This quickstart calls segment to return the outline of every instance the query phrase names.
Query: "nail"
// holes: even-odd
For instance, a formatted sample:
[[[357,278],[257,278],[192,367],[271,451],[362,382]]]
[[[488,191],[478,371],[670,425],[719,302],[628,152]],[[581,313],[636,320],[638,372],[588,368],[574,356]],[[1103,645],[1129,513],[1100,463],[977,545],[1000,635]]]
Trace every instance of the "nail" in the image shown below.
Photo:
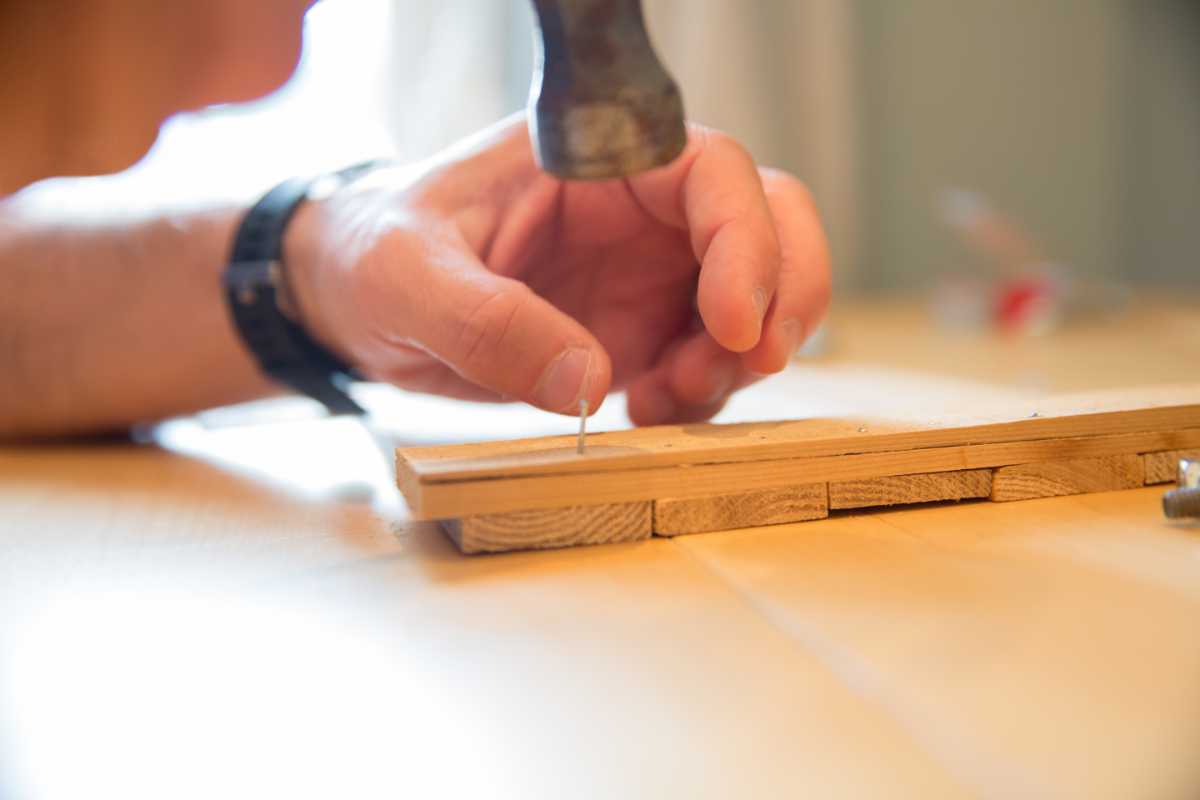
[[[539,406],[552,411],[577,413],[580,401],[590,384],[589,372],[592,360],[591,352],[586,349],[573,347],[566,350],[558,356],[547,366],[538,382],[534,392],[535,401]]]
[[[708,396],[706,402],[710,404],[715,403],[725,397],[732,389],[738,373],[738,365],[722,362],[714,368],[711,377],[713,387]]]

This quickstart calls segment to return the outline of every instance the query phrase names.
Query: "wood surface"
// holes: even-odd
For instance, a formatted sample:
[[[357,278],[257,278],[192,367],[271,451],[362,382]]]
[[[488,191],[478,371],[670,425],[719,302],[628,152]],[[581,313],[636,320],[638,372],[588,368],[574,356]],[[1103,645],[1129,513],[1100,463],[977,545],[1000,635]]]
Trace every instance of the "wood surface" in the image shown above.
[[[821,519],[828,515],[828,496],[826,483],[690,499],[661,499],[654,501],[654,531],[656,535],[669,536]]]
[[[535,510],[443,520],[442,526],[463,553],[501,552],[522,549],[539,549],[635,541],[649,538],[652,534],[652,502],[635,502],[631,503]]]
[[[1145,481],[1147,485],[1177,482],[1178,464],[1181,459],[1200,459],[1200,449],[1193,450],[1174,450],[1149,453],[1144,454],[1145,468]]]
[[[1023,464],[998,469],[993,473],[991,500],[1001,502],[1136,488],[1145,484],[1144,462],[1139,454],[1127,454],[1084,459],[1073,459]]]
[[[435,524],[409,519],[378,449],[355,422],[333,419],[210,430],[184,420],[160,435],[164,448],[109,441],[0,449],[0,797],[223,797],[233,781],[259,796],[563,798],[1039,798],[1103,800],[1200,797],[1200,532],[1162,519],[1160,487],[1017,502],[913,506],[802,523],[595,547],[463,558]],[[761,405],[775,384],[784,386],[768,412],[786,418],[821,375],[831,389],[844,384],[846,360],[925,368],[868,384],[869,391],[896,398],[903,381],[930,400],[938,369],[986,381],[992,394],[1019,380],[1079,390],[1188,374],[1200,349],[1200,313],[1134,307],[1127,316],[1032,339],[944,336],[916,306],[884,316],[844,302],[834,308],[835,357],[751,389],[744,409]],[[390,400],[406,441],[455,436],[463,406],[447,403],[444,418],[413,414],[406,398]],[[505,409],[479,406],[471,414],[486,429],[524,433]],[[849,409],[863,392],[858,382],[835,397]],[[1167,443],[1137,453],[1197,447]]]
[[[835,516],[823,521],[672,539],[732,589],[736,597],[757,609],[860,696],[883,707],[925,753],[956,776],[963,797],[1135,798],[1200,796],[1200,765],[1194,757],[1200,742],[1200,673],[1200,567],[1193,555],[1198,545],[1196,531],[1175,530],[1161,517],[1160,490],[1154,488],[1048,499],[1033,503],[980,503],[899,509],[882,514]],[[922,797],[904,783],[864,797]]]
[[[1119,319],[1100,313],[1081,317],[1046,336],[950,335],[925,305],[894,297],[883,297],[871,302],[851,302],[831,313],[828,326],[835,349],[818,365],[822,371],[839,371],[853,365],[886,365],[898,375],[921,375],[930,380],[952,378],[1001,391],[1036,385],[1038,392],[1056,394],[1089,392],[1176,383],[1195,372],[1194,354],[1200,351],[1200,317],[1194,296],[1181,291],[1152,301],[1136,300],[1123,309]],[[936,402],[938,396],[925,393],[923,400]]]
[[[829,484],[829,510],[865,508],[938,501],[988,497],[991,492],[991,469],[977,469],[910,475],[890,476],[851,481],[833,482]]]
[[[131,773],[146,796],[221,796],[232,773],[282,797],[334,794],[539,798],[1008,797],[1112,799],[1199,796],[1200,564],[1196,532],[1162,520],[1157,488],[1018,503],[926,507],[622,545],[463,558],[435,525],[383,512],[340,490],[349,480],[371,485],[386,499],[389,483],[374,448],[343,429],[323,441],[312,433],[237,431],[213,437],[201,459],[130,445],[0,451],[0,678],[1,716],[7,782],[45,763],[43,786],[62,788],[73,771],[56,768],[68,754],[86,758],[85,791],[54,795],[128,796]],[[320,443],[329,457],[301,469],[303,452]],[[295,471],[259,475],[280,455]],[[477,770],[462,770],[461,747],[470,746]],[[194,747],[201,747],[210,770],[194,772]],[[133,772],[124,767],[132,751],[149,760]],[[669,757],[645,758],[670,740]]]

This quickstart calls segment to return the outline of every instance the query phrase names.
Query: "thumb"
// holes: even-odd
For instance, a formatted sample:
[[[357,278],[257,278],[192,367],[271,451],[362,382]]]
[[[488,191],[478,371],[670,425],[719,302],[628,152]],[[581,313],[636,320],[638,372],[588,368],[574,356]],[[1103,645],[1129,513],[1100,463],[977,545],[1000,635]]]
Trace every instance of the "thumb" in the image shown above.
[[[611,362],[603,347],[585,327],[519,281],[494,274],[471,256],[459,253],[457,258],[429,261],[423,286],[429,291],[412,300],[408,326],[411,338],[465,379],[508,398],[520,400],[548,411],[570,414],[578,413],[581,400],[586,400],[591,411],[599,407],[611,383]]]

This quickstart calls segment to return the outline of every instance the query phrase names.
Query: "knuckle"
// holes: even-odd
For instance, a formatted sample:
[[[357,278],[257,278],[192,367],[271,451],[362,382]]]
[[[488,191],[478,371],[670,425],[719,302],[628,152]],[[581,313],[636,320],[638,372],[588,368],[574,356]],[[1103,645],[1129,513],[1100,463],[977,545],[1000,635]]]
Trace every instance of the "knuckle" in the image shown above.
[[[453,352],[460,366],[468,371],[493,361],[509,336],[527,300],[524,294],[513,288],[504,288],[489,295],[464,314],[459,321],[460,328]]]
[[[794,180],[794,177],[789,173],[779,168],[765,165],[763,165],[758,168],[765,187],[769,188],[773,186],[781,185],[788,180]]]
[[[762,167],[760,172],[767,195],[785,199],[800,206],[807,211],[814,214],[818,214],[818,207],[810,188],[806,183],[787,171],[771,167]]]
[[[799,204],[814,217],[820,220],[821,214],[819,206],[809,186],[804,182],[793,177],[789,183],[789,189]]]
[[[711,148],[724,151],[729,154],[749,159],[750,155],[747,149],[735,138],[729,134],[723,131],[715,129],[708,129],[705,137],[707,145]]]
[[[706,150],[722,159],[739,161],[753,169],[755,163],[753,156],[745,145],[733,136],[721,130],[700,125],[692,125],[692,134],[700,150]]]
[[[694,143],[697,149],[706,149],[709,145],[714,134],[718,133],[716,130],[708,126],[697,122],[689,121],[687,127],[689,134],[689,140]]]

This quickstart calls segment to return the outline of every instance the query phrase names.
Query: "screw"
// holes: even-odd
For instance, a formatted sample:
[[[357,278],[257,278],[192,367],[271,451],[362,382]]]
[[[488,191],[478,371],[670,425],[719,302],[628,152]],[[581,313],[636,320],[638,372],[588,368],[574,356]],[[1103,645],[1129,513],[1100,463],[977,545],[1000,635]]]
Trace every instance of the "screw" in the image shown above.
[[[1177,488],[1165,493],[1162,500],[1164,515],[1170,519],[1200,518],[1200,461],[1181,459],[1178,467]]]

